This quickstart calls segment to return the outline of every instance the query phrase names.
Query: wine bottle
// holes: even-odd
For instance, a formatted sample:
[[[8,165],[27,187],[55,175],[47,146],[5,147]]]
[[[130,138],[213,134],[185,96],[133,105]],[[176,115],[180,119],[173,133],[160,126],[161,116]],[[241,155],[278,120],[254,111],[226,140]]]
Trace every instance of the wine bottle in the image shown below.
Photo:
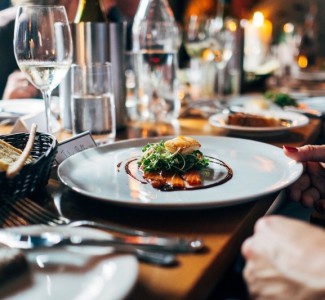
[[[79,2],[75,19],[75,23],[84,22],[107,22],[107,18],[103,12],[101,0],[79,0]]]
[[[219,17],[224,20],[225,19],[231,17],[232,17],[231,4],[231,0],[219,0],[218,2],[217,13],[217,17]]]

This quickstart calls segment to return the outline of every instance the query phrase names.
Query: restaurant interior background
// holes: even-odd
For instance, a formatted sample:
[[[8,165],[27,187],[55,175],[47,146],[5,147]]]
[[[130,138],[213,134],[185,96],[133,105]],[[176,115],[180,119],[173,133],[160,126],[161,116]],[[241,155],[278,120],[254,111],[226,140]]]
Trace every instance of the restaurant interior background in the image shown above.
[[[227,1],[228,5],[226,15],[236,19],[241,27],[248,27],[250,23],[254,23],[254,13],[258,12],[262,13],[263,21],[258,33],[244,33],[244,42],[242,50],[237,48],[233,53],[231,60],[238,60],[238,56],[244,55],[241,66],[237,64],[236,68],[243,68],[243,70],[236,70],[240,73],[239,88],[232,88],[226,77],[224,92],[230,94],[238,94],[246,92],[264,92],[278,85],[278,79],[285,80],[285,75],[291,75],[305,69],[312,67],[319,69],[324,69],[325,37],[324,32],[319,29],[325,25],[323,15],[325,8],[324,2],[317,0],[311,0],[307,1],[299,0],[280,1],[262,0],[233,0]],[[188,0],[178,1],[168,0],[174,13],[176,20],[183,30],[183,40],[188,20],[191,15],[206,16],[215,16],[218,12],[218,1],[208,0]],[[183,42],[179,50],[179,62],[180,68],[189,68],[191,59]],[[252,39],[260,39],[260,43],[265,44],[265,52],[261,58],[257,58],[254,49],[256,41]],[[227,68],[231,67],[233,63],[229,62]],[[309,62],[305,63],[308,56]]]

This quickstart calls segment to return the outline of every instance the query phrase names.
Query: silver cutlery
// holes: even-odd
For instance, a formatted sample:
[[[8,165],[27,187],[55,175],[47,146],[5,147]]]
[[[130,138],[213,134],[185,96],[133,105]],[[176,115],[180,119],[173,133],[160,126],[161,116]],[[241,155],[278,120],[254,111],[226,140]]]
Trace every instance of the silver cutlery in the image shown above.
[[[24,234],[10,230],[2,230],[0,233],[0,243],[11,248],[25,250],[42,249],[69,246],[106,246],[113,247],[115,252],[133,254],[142,259],[143,261],[160,265],[173,265],[177,263],[175,256],[172,254],[163,253],[146,251],[132,246],[132,245],[109,239],[98,240],[94,239],[85,239],[77,236],[69,237],[64,237],[61,233],[46,232],[39,234]]]
[[[44,224],[52,226],[65,225],[73,227],[85,226],[92,227],[134,236],[152,236],[151,232],[146,232],[114,224],[106,224],[85,220],[73,221],[62,216],[59,216],[40,206],[28,198],[19,199],[13,203],[7,203],[7,205],[3,205],[0,211],[0,221],[4,227],[26,226],[30,224]],[[174,265],[177,264],[177,259],[174,253],[143,250],[133,247],[132,249],[128,249],[127,253],[131,253],[137,256],[139,260],[146,262],[164,266]],[[199,240],[196,251],[199,251],[200,242],[203,249],[204,245],[202,241],[198,239],[192,239],[192,244]],[[172,239],[178,241],[185,240],[181,238],[165,237],[163,238]],[[115,248],[115,251],[122,252],[126,252],[126,248],[122,251],[121,247],[119,249]]]
[[[102,223],[89,220],[71,220],[62,216],[58,216],[40,206],[33,201],[27,198],[22,198],[9,205],[31,224],[44,224],[52,226],[63,225],[74,227],[79,227],[83,226],[106,230],[121,233],[125,235],[125,237],[130,236],[129,238],[136,236],[139,242],[147,243],[148,239],[155,240],[157,244],[166,245],[172,250],[180,253],[195,252],[201,250],[204,246],[203,240],[196,238],[192,239],[176,237],[169,237],[156,235],[155,233],[147,232],[126,227],[114,224]]]
[[[149,238],[146,242],[142,240],[140,241],[136,238],[131,239],[110,236],[110,237],[104,239],[86,238],[77,235],[69,236],[65,236],[63,233],[47,231],[45,226],[42,233],[38,234],[30,233],[32,234],[20,233],[19,231],[9,230],[4,230],[0,231],[0,242],[12,248],[16,248],[26,250],[42,248],[48,248],[70,246],[109,246],[118,249],[128,251],[134,249],[158,251],[178,251],[179,249],[173,245],[155,243],[157,242]]]
[[[177,264],[177,259],[175,254],[164,252],[150,251],[138,249],[134,247],[132,248],[122,250],[121,248],[118,249],[114,248],[115,252],[133,254],[137,256],[139,260],[145,262],[163,266],[168,266]],[[30,225],[22,216],[18,215],[13,211],[9,211],[4,205],[0,211],[0,221],[3,226],[8,227],[17,227],[25,226]]]

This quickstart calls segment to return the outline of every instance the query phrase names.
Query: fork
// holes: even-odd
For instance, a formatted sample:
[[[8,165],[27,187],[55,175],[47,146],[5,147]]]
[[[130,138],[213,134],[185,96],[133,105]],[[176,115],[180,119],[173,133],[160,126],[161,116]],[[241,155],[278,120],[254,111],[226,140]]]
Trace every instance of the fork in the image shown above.
[[[177,260],[175,255],[170,253],[164,253],[153,251],[155,252],[136,248],[134,247],[125,249],[124,251],[122,247],[119,251],[123,253],[130,253],[135,255],[142,261],[159,265],[164,266],[168,266],[177,264]],[[0,211],[0,221],[3,227],[7,228],[8,227],[13,227],[26,226],[31,224],[40,224],[38,220],[41,215],[37,215],[36,218],[32,217],[28,220],[27,220],[19,214],[11,209],[8,205],[4,205]],[[44,210],[44,213],[48,213],[49,216],[56,216],[40,207],[42,211]],[[59,225],[54,222],[51,224],[47,223],[46,224],[53,226]],[[36,203],[35,205],[36,209],[38,206]],[[43,222],[40,223],[45,225]],[[26,216],[25,211],[24,214]]]
[[[51,226],[64,225],[74,227],[79,227],[84,226],[116,232],[131,236],[137,236],[139,241],[147,242],[148,239],[153,240],[160,244],[168,244],[174,247],[179,252],[195,252],[200,250],[204,247],[202,239],[190,239],[174,237],[159,236],[152,233],[142,231],[115,225],[91,221],[92,220],[71,220],[65,217],[56,215],[40,206],[33,201],[27,198],[22,198],[11,204],[12,208],[27,220],[33,224],[46,224]]]

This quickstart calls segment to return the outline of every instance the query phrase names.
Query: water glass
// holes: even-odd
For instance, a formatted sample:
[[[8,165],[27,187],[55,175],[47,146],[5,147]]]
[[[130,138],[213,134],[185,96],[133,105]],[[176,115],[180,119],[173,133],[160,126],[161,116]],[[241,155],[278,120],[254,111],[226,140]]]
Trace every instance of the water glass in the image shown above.
[[[113,88],[112,85],[112,71],[111,64],[107,62],[108,63],[96,63],[84,65],[73,65],[71,71],[71,78],[72,100],[71,106],[72,116],[72,127],[74,135],[82,132],[89,131],[98,145],[112,142],[115,140],[116,132],[116,115]]]

